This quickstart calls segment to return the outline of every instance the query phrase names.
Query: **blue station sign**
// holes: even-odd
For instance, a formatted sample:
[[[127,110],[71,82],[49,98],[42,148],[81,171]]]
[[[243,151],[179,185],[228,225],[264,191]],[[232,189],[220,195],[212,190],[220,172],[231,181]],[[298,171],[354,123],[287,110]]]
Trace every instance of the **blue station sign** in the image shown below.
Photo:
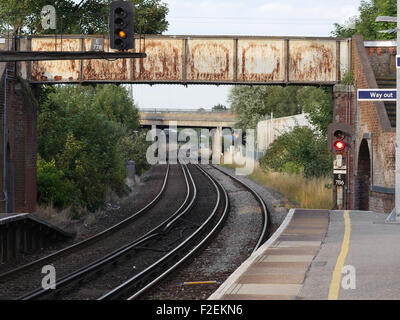
[[[395,89],[358,89],[358,101],[396,101],[397,95],[397,90]]]
[[[396,55],[396,67],[399,68],[400,68],[400,55]]]

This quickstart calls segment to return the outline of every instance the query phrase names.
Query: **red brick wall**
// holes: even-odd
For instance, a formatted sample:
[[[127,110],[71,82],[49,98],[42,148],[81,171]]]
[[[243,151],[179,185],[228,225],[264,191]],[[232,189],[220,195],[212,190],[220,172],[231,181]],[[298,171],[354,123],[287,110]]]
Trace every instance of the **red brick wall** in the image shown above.
[[[36,142],[36,111],[34,107],[24,96],[22,85],[16,77],[13,62],[7,65],[9,79],[7,82],[7,119],[8,135],[7,140],[10,150],[9,158],[11,166],[14,168],[13,190],[9,190],[10,196],[12,192],[14,200],[11,207],[15,207],[13,211],[18,213],[25,212],[33,212],[36,207]],[[1,129],[0,136],[0,192],[2,195],[3,185],[3,123],[4,95],[5,75],[1,75],[0,94],[0,109],[1,121],[0,125]],[[5,212],[4,201],[0,205],[2,212]]]
[[[373,71],[376,78],[384,78],[388,76],[396,74],[396,58],[397,46],[391,47],[366,47],[366,52]]]
[[[356,164],[358,164],[360,146],[365,134],[370,134],[371,139],[366,139],[370,154],[372,170],[371,181],[371,185],[387,188],[394,188],[394,152],[395,130],[391,126],[383,102],[359,102],[353,101],[357,108],[354,108],[355,142],[355,152]],[[355,89],[370,88],[377,88],[375,70],[379,77],[384,77],[390,75],[393,71],[393,57],[394,51],[390,48],[369,48],[366,50],[361,36],[354,36],[352,43],[352,70]],[[390,212],[394,206],[394,199],[392,195],[378,192],[370,192],[369,209],[378,212]],[[361,168],[356,167],[354,179],[354,187],[352,191],[354,196],[354,209],[358,209],[358,204],[363,203],[357,187],[359,183],[357,173]]]

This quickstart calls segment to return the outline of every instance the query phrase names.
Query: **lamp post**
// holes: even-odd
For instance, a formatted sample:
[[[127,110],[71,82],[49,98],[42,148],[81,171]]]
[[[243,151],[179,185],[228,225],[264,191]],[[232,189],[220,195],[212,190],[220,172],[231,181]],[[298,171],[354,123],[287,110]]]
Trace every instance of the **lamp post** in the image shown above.
[[[396,71],[397,74],[396,77],[397,98],[396,103],[396,132],[395,155],[395,206],[392,212],[385,221],[388,223],[400,223],[400,68],[397,65]],[[376,18],[376,22],[388,22],[397,23],[397,27],[394,29],[384,30],[380,33],[397,33],[397,55],[400,55],[400,34],[398,31],[400,28],[400,0],[397,0],[397,17],[384,16],[380,16]],[[397,58],[396,56],[396,66],[397,64]]]

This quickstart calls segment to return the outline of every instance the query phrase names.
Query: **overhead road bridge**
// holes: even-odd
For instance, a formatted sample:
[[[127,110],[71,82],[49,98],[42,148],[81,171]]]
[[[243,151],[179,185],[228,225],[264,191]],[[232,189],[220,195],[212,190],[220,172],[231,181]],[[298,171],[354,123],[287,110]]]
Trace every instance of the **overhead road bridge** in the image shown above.
[[[229,112],[216,112],[193,110],[144,109],[139,109],[140,121],[140,125],[144,127],[152,126],[163,127],[168,127],[172,121],[178,127],[207,128],[233,128],[236,121],[236,114]]]

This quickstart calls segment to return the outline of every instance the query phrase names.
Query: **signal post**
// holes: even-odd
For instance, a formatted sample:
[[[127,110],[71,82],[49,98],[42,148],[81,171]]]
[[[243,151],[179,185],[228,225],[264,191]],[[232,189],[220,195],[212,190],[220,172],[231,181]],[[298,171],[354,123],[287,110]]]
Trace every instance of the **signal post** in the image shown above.
[[[328,128],[328,147],[333,154],[333,186],[332,184],[333,191],[334,209],[342,210],[347,209],[346,193],[348,186],[348,173],[347,162],[349,151],[351,148],[351,128],[350,124],[344,123],[331,123]]]

